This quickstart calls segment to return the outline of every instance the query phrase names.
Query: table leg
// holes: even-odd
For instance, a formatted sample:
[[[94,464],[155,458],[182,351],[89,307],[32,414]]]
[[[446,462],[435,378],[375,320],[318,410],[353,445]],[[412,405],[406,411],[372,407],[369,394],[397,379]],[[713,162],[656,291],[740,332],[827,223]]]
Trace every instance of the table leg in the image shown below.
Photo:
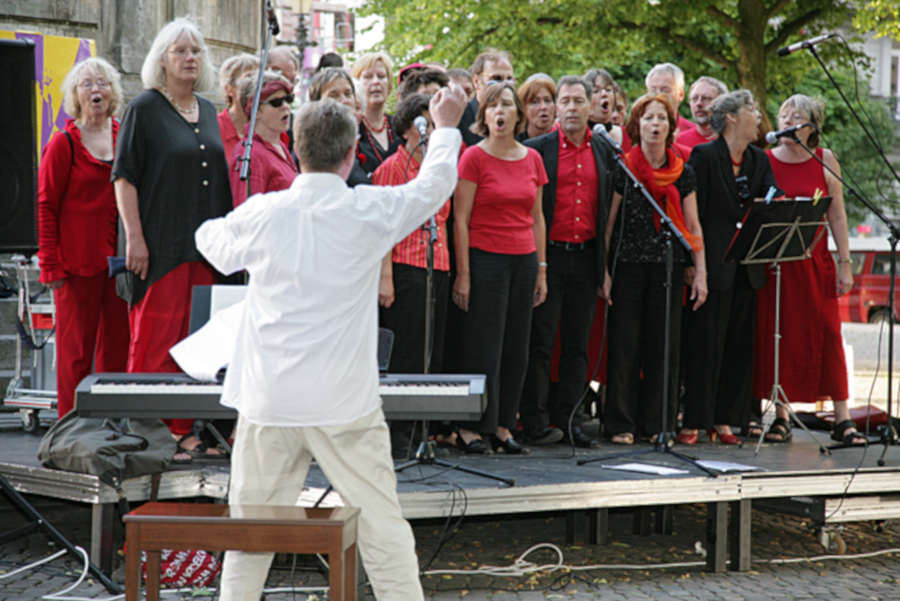
[[[329,553],[328,559],[329,563],[329,601],[344,601],[345,599],[343,587],[346,567],[344,559],[345,552],[341,550],[333,553]]]
[[[146,564],[147,568],[146,591],[146,601],[159,601],[160,577],[160,551],[148,551]]]
[[[724,572],[726,568],[727,555],[728,507],[728,502],[709,502],[707,506],[707,570],[714,572]]]
[[[126,583],[125,597],[126,601],[138,601],[139,597],[141,574],[140,535],[139,537],[140,527],[138,524],[129,523],[126,527],[127,552],[126,557]]]
[[[357,550],[355,542],[345,551],[344,579],[345,585],[345,598],[349,601],[356,601],[357,597]]]
[[[743,499],[729,503],[731,507],[730,528],[731,562],[729,568],[733,571],[748,571],[751,567],[751,519],[752,503],[751,499]]]

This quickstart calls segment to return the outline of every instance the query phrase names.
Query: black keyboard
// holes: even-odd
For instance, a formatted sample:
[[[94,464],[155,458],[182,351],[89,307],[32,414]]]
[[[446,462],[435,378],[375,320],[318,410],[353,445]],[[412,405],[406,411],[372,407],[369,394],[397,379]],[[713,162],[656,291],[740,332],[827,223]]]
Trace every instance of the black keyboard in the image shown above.
[[[236,411],[219,403],[223,384],[196,381],[185,374],[147,374],[101,373],[87,376],[76,388],[76,412],[82,417],[135,418],[233,419],[237,417]],[[390,420],[479,421],[486,407],[487,399],[484,375],[431,374],[427,375],[385,375],[381,377],[379,390],[386,418]]]

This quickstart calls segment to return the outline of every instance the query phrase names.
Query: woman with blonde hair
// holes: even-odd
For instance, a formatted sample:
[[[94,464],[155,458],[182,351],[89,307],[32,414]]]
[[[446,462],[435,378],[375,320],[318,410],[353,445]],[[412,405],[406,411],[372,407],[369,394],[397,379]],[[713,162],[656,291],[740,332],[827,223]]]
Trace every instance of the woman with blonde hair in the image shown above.
[[[219,84],[226,104],[225,108],[218,115],[219,127],[227,161],[231,160],[234,148],[243,139],[244,129],[249,120],[249,118],[239,100],[240,91],[237,86],[244,76],[259,69],[259,59],[251,54],[243,53],[231,57],[222,64],[219,73]]]
[[[402,139],[394,134],[390,118],[385,112],[386,102],[393,88],[392,63],[387,54],[379,53],[366,53],[356,61],[351,71],[351,75],[362,83],[364,91],[363,99],[365,107],[360,124],[358,147],[361,155],[360,162],[363,169],[370,176],[385,159],[395,153],[403,143]]]
[[[120,372],[125,370],[129,340],[127,306],[116,294],[115,280],[107,276],[107,256],[115,256],[117,247],[117,208],[110,173],[119,126],[114,114],[122,99],[119,73],[103,58],[88,58],[74,66],[63,81],[64,109],[70,116],[63,130],[54,135],[44,149],[38,175],[38,201],[40,281],[54,291],[57,309],[57,405],[59,419],[74,408],[74,391],[78,383],[95,368],[101,372]]]
[[[824,104],[800,93],[787,99],[778,112],[778,130],[809,123],[814,126],[797,130],[793,136],[783,137],[776,147],[767,151],[775,178],[787,197],[813,197],[819,193],[832,198],[826,214],[826,220],[838,251],[838,268],[828,250],[827,235],[822,236],[808,260],[783,263],[782,268],[780,346],[780,383],[791,403],[830,399],[834,401],[835,423],[831,438],[848,446],[866,444],[866,437],[858,431],[850,417],[848,405],[849,392],[837,297],[849,292],[853,285],[847,223],[841,182],[802,147],[807,146],[836,174],[840,175],[840,167],[834,152],[819,147],[820,133],[824,118]],[[771,394],[774,371],[774,327],[776,296],[775,275],[768,269],[767,285],[757,292],[756,335],[753,385],[755,398],[768,398]],[[777,418],[764,439],[770,442],[788,442],[792,436],[787,410],[779,406],[776,410]]]
[[[179,17],[165,26],[156,36],[140,72],[145,90],[133,98],[126,109],[112,173],[118,206],[126,234],[126,268],[133,273],[130,303],[131,342],[128,359],[128,372],[180,372],[168,350],[188,334],[192,287],[211,284],[218,282],[217,274],[195,249],[194,232],[205,220],[225,215],[232,207],[225,155],[214,104],[196,93],[212,90],[216,77],[204,38],[194,21]],[[182,451],[197,456],[216,454],[191,434],[192,420],[178,419],[167,422]],[[176,460],[190,460],[190,456],[176,455]]]

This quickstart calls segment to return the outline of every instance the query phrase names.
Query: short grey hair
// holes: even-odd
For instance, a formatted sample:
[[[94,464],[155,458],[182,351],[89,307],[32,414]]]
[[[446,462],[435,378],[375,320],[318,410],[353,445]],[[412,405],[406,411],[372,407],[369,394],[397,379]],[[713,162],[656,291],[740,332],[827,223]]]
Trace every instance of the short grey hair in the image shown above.
[[[299,70],[300,66],[300,61],[296,54],[288,46],[275,46],[270,49],[267,56],[267,61],[266,68],[270,68],[273,57],[278,56],[290,60],[293,64],[295,68]],[[262,57],[262,52],[260,52],[260,60]]]
[[[303,166],[308,170],[314,172],[336,172],[349,151],[356,144],[358,133],[358,126],[354,115],[350,108],[332,100],[327,99],[319,101],[306,103],[298,111],[295,121],[295,148]]]
[[[567,75],[560,78],[557,84],[557,95],[564,86],[581,86],[585,91],[588,102],[590,102],[592,98],[592,84],[585,79],[585,78],[572,75]]]
[[[717,134],[721,135],[727,124],[727,115],[731,115],[736,116],[742,108],[755,108],[753,96],[749,90],[741,89],[720,96],[714,100],[710,108],[710,127]]]
[[[717,89],[717,96],[720,95],[727,94],[729,91],[725,83],[717,79],[710,76],[701,76],[691,84],[689,91],[689,95],[691,94],[696,86],[702,83],[709,85]]]
[[[207,44],[197,24],[191,19],[187,17],[179,17],[165,25],[158,33],[146,57],[141,70],[141,78],[143,85],[146,89],[165,86],[165,77],[164,61],[167,50],[181,37],[186,34],[201,48],[200,74],[193,85],[194,92],[207,92],[215,86],[216,70],[210,61]]]
[[[338,79],[344,79],[354,91],[354,96],[356,96],[356,90],[353,78],[345,70],[338,68],[326,68],[315,74],[309,83],[308,92],[310,101],[316,101],[320,100],[325,89],[334,81]]]
[[[123,100],[120,73],[105,59],[98,57],[89,57],[75,65],[68,73],[62,83],[61,92],[64,98],[63,107],[66,112],[76,120],[80,120],[83,112],[79,102],[77,90],[82,71],[89,68],[98,71],[103,79],[109,82],[111,94],[110,104],[107,113],[108,118],[113,115]]]
[[[645,85],[649,91],[649,82],[652,77],[661,74],[669,74],[673,76],[675,80],[676,86],[679,90],[684,90],[685,86],[685,79],[683,70],[673,63],[661,63],[655,65],[648,73],[645,79]]]
[[[237,88],[239,80],[241,75],[250,70],[258,70],[260,61],[256,56],[246,53],[243,53],[230,57],[223,63],[219,71],[219,84],[227,107],[231,106],[232,100],[225,91],[227,87]]]

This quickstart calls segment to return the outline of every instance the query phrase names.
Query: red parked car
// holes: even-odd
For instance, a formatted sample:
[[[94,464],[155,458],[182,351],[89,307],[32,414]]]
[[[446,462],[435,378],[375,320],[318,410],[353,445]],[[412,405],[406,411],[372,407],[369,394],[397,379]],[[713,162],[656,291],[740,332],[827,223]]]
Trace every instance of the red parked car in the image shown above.
[[[838,299],[841,321],[877,323],[887,319],[890,277],[890,246],[887,238],[849,238],[854,282],[852,290]],[[895,318],[900,319],[900,276],[895,282]],[[829,248],[836,262],[838,258],[833,240],[829,238]],[[900,248],[898,248],[897,270],[900,275]]]

